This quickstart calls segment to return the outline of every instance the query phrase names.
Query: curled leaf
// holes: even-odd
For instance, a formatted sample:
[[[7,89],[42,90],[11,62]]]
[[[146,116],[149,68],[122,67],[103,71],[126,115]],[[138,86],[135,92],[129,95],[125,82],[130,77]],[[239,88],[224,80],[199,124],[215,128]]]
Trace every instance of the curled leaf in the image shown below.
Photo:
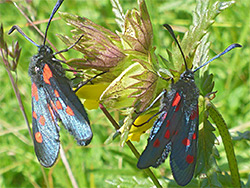
[[[60,15],[67,23],[76,29],[72,31],[74,34],[74,40],[66,36],[59,35],[60,39],[64,41],[66,44],[70,45],[77,39],[82,35],[84,35],[80,41],[75,47],[76,50],[84,54],[84,58],[72,59],[67,62],[71,66],[79,69],[94,68],[98,70],[107,70],[111,68],[116,66],[126,55],[122,51],[121,46],[121,42],[119,36],[107,29],[103,27],[98,25],[86,18],[73,15],[66,13],[60,13]]]
[[[128,98],[129,94],[130,95],[137,90],[133,88],[130,88],[130,86],[139,82],[138,80],[132,78],[132,75],[137,75],[143,73],[144,70],[142,66],[138,63],[134,63],[122,72],[106,89],[101,96],[100,99],[102,103],[109,107],[114,108],[120,109],[121,108],[132,106],[133,104],[134,99],[132,98]]]
[[[135,9],[131,10],[128,10],[125,17],[125,23],[124,28],[125,26],[124,32],[120,35],[123,41],[123,46],[124,44],[125,49],[133,49],[134,51],[138,51],[142,53],[147,54],[150,50],[152,46],[153,37],[153,33],[152,26],[148,12],[146,6],[145,1],[140,1],[139,3],[139,7],[140,7],[139,11]]]

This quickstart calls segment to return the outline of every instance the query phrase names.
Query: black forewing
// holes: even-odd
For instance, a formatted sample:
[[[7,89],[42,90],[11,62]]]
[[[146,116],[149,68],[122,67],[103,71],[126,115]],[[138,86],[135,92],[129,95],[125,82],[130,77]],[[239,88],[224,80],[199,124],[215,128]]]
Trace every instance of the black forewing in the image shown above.
[[[145,149],[141,155],[137,164],[137,167],[142,169],[145,168],[152,166],[157,167],[159,164],[159,159],[161,163],[164,159],[162,159],[162,155],[166,155],[167,154],[163,152],[166,150],[166,146],[170,147],[168,145],[175,134],[179,129],[179,128],[183,122],[183,113],[180,109],[181,106],[184,106],[183,101],[183,97],[182,97],[180,92],[176,92],[175,96],[179,95],[180,99],[177,105],[173,105],[176,100],[176,97],[172,100],[171,105],[168,111],[169,112],[162,112],[162,113],[155,123],[154,126],[159,127],[159,129],[155,134],[155,136],[151,136],[148,140],[148,144]]]
[[[64,76],[58,75],[57,74],[56,70],[54,70],[54,66],[49,66],[53,75],[49,80],[51,84],[48,84],[44,83],[44,86],[48,92],[51,100],[52,100],[54,105],[57,106],[58,100],[62,107],[61,109],[57,108],[57,111],[64,127],[74,136],[77,141],[78,145],[88,145],[90,142],[92,138],[92,131],[90,126],[88,117],[83,105],[73,91],[69,84],[69,80]],[[68,113],[67,114],[67,109],[71,109],[73,113],[72,114]],[[55,95],[55,89],[58,93],[59,95],[58,97],[56,93]]]

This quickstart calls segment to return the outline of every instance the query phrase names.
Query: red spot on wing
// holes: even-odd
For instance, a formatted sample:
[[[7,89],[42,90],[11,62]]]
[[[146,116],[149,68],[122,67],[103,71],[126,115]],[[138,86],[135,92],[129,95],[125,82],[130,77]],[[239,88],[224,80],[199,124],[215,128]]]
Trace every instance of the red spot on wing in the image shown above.
[[[170,121],[168,119],[167,122],[166,126],[167,128],[170,124]]]
[[[38,101],[38,90],[36,85],[34,84],[36,83],[32,83],[31,94],[32,92],[32,97],[35,97],[35,100]]]
[[[55,95],[56,97],[60,97],[59,92],[56,90],[54,90]]]
[[[58,110],[62,109],[62,105],[60,101],[56,101],[56,107]]]
[[[170,135],[170,131],[168,130],[167,130],[164,136],[166,139],[169,139]]]
[[[197,139],[196,138],[196,133],[194,133],[192,137],[193,140]]]
[[[198,117],[198,108],[195,110],[193,110],[191,116],[190,114],[190,119],[193,120]]]
[[[163,117],[164,120],[167,116],[167,112],[166,112]]]
[[[35,139],[38,143],[42,143],[43,141],[42,134],[40,132],[36,132],[35,135]]]
[[[43,69],[43,78],[44,82],[50,85],[51,85],[50,81],[49,80],[53,75],[52,76],[52,71],[51,70],[47,64],[46,63]]]
[[[186,160],[186,162],[190,164],[193,163],[194,159],[195,158],[191,155],[187,155]]]
[[[66,112],[67,114],[71,116],[74,116],[74,113],[72,109],[68,106],[67,105]]]
[[[173,101],[172,106],[177,106],[179,103],[181,98],[178,92],[177,92],[175,96]]]
[[[39,123],[44,126],[45,124],[45,120],[44,116],[40,116]]]
[[[190,144],[190,140],[188,138],[184,138],[186,139],[183,139],[182,144],[186,145],[184,146],[189,146]]]
[[[58,112],[56,107],[53,101],[51,99],[50,102],[52,106],[53,109],[57,112]]]
[[[159,139],[158,138],[154,141],[153,146],[154,147],[159,147],[160,143]]]
[[[51,115],[53,122],[55,120],[54,115],[52,109],[48,103],[47,106]]]
[[[35,111],[34,112],[33,110],[32,115],[35,119],[37,119],[37,115]]]

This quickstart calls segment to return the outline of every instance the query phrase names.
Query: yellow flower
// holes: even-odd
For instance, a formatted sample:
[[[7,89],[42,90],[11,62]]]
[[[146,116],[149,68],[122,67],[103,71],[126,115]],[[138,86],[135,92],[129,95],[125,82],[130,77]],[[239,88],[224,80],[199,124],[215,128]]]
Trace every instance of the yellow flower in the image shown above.
[[[90,110],[93,109],[97,109],[99,106],[99,100],[100,96],[109,84],[107,83],[95,83],[97,84],[89,85],[84,85],[84,87],[81,87],[76,93],[76,94],[79,98],[83,98],[85,99],[84,104],[85,107]]]
[[[146,122],[155,114],[149,113],[151,114],[142,115],[137,118],[134,123],[134,125],[132,125],[130,130],[128,136],[127,140],[135,141],[139,141],[140,140],[140,136],[144,133],[145,133],[145,131],[152,127],[154,122],[156,118],[157,117],[152,118],[148,123],[144,123]],[[135,125],[140,125],[138,126],[133,126]]]

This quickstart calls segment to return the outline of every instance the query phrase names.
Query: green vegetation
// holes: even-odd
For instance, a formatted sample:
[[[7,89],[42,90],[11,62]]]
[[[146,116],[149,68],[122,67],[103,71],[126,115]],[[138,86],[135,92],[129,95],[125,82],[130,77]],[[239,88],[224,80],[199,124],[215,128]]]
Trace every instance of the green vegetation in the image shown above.
[[[242,0],[237,2],[217,16],[213,25],[209,30],[210,34],[209,41],[211,42],[209,58],[224,50],[229,45],[236,42],[242,44],[243,48],[232,51],[209,65],[209,72],[214,74],[216,96],[212,102],[223,117],[233,136],[233,143],[241,179],[246,187],[250,187],[250,146],[250,133],[245,131],[250,131],[250,81],[249,74],[250,70],[249,57],[250,52],[248,46],[250,39],[249,33],[250,27],[250,1]],[[56,165],[49,169],[42,169],[36,158],[32,142],[8,75],[0,58],[0,102],[1,106],[0,111],[0,187],[71,187],[72,183],[60,156]],[[79,187],[115,187],[119,186],[124,187],[148,187],[153,185],[144,172],[136,168],[137,160],[127,146],[120,147],[119,138],[108,144],[104,144],[105,140],[114,132],[114,128],[99,108],[98,110],[88,110],[94,136],[89,146],[85,147],[78,146],[72,137],[62,128],[60,132],[60,140],[74,177]],[[29,37],[41,45],[42,38],[32,26],[27,27],[27,20],[11,2],[2,2],[0,8],[0,15],[4,30],[4,39],[10,47],[13,41],[18,41],[22,51],[16,72],[11,75],[16,79],[24,107],[30,123],[31,123],[31,83],[27,73],[30,57],[36,53],[38,49],[16,32],[8,37],[7,33],[13,24],[19,25]],[[175,33],[182,39],[184,34],[192,23],[192,15],[197,3],[193,0],[168,1],[146,0],[147,5],[153,28],[153,46],[157,46],[156,53],[167,58],[166,48],[171,51],[173,40],[162,25],[166,23],[174,26]],[[112,11],[112,6],[109,0],[103,1],[89,1],[65,0],[59,11],[86,17],[92,21],[114,32],[119,29],[115,21],[115,16]],[[200,186],[223,187],[232,186],[228,178],[230,173],[225,151],[217,128],[214,134],[218,137],[215,141],[219,154],[214,152],[212,160],[216,160],[218,166],[214,166],[210,171],[217,170],[217,174],[210,172],[211,176],[207,183],[194,178],[188,186],[193,187]],[[35,1],[30,4],[18,0],[18,6],[22,8],[26,15],[37,22],[37,27],[44,33],[47,20],[56,1],[49,1]],[[55,34],[60,34],[71,36],[71,28],[62,20],[55,19],[51,24],[48,34],[48,38],[58,50],[65,49],[65,44]],[[168,159],[157,169],[152,169],[158,180],[166,187],[176,186],[170,171]],[[138,8],[137,1],[127,0],[121,2],[124,12],[129,9]],[[144,134],[139,142],[132,142],[140,153],[145,147],[148,134]],[[74,57],[79,57],[83,55],[73,49],[62,55],[67,59]],[[111,114],[118,118],[117,112]],[[203,132],[199,135],[208,136]],[[54,18],[59,18],[58,13]],[[211,0],[211,4],[217,1]]]

